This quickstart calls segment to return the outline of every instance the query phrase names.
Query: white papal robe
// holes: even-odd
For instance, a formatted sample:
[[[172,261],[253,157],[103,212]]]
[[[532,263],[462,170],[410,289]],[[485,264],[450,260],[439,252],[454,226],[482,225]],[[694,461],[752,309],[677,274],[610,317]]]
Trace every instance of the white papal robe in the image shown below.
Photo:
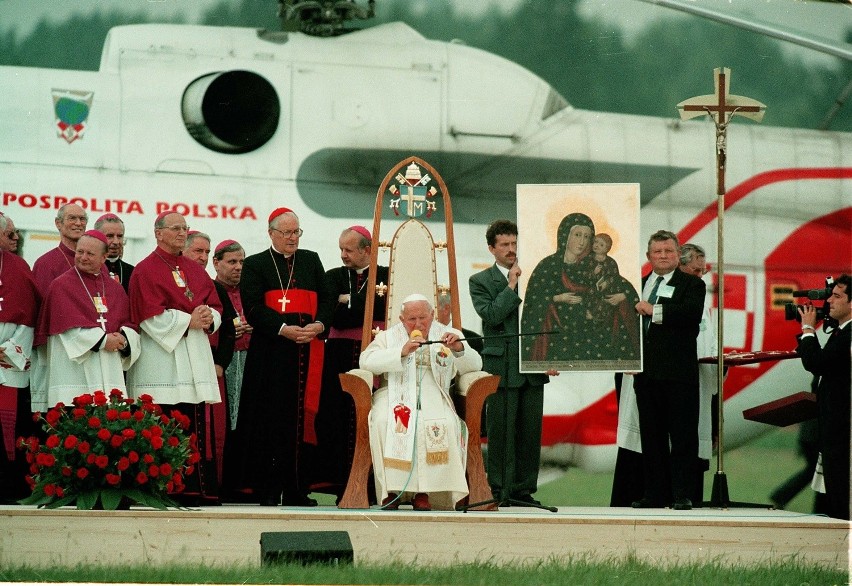
[[[202,329],[188,329],[191,318],[191,314],[175,309],[168,309],[162,313],[142,321],[140,325],[140,358],[128,372],[127,385],[129,395],[134,398],[146,393],[152,396],[157,403],[166,404],[189,403],[219,403],[221,399],[208,336]],[[214,331],[221,325],[221,314],[212,307]]]
[[[119,352],[110,352],[102,350],[105,332],[100,328],[72,328],[62,333],[52,335],[47,338],[45,358],[47,366],[46,375],[46,384],[32,394],[32,410],[45,411],[60,402],[70,406],[75,397],[101,389],[108,394],[113,388],[126,392],[124,372],[131,367],[139,355],[139,334],[130,327],[121,327],[121,332],[127,340],[130,351],[129,356],[124,356]],[[100,341],[101,348],[96,352],[91,349]]]
[[[373,396],[369,421],[370,441],[378,502],[382,502],[390,492],[412,495],[418,493],[428,493],[432,508],[450,510],[469,493],[465,476],[467,441],[466,426],[456,413],[449,392],[449,386],[455,375],[480,370],[482,365],[481,357],[464,342],[464,351],[457,354],[449,351],[441,344],[427,345],[417,352],[428,352],[429,366],[415,366],[417,359],[415,351],[401,358],[401,350],[408,338],[403,324],[399,323],[386,331],[380,332],[360,356],[360,367],[383,377],[382,386]],[[416,425],[413,444],[414,456],[409,470],[386,466],[387,440],[393,433],[388,427],[390,401],[396,404],[399,398],[395,396],[393,378],[407,370],[415,375],[406,379],[413,385],[420,384],[419,409],[411,424]],[[436,462],[427,455],[427,428],[434,423],[446,430],[446,443],[448,450],[446,461]],[[461,336],[460,332],[433,321],[427,339],[438,340],[447,330]]]

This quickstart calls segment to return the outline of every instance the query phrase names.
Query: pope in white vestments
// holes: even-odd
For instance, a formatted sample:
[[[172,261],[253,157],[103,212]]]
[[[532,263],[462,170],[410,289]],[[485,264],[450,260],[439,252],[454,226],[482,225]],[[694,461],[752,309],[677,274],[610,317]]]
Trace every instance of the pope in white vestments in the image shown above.
[[[460,341],[461,333],[433,320],[434,311],[427,299],[420,295],[411,295],[402,304],[401,322],[379,334],[360,356],[360,367],[383,377],[383,385],[374,395],[369,420],[370,441],[378,502],[389,508],[395,508],[410,495],[415,510],[452,509],[469,493],[465,476],[467,441],[467,429],[456,413],[449,393],[450,385],[456,375],[481,370],[481,357],[464,342]],[[428,340],[441,343],[420,344]]]

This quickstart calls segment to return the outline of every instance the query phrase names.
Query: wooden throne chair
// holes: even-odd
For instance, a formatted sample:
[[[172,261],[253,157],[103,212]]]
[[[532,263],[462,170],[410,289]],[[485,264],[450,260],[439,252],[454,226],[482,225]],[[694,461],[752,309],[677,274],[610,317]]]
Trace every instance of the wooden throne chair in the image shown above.
[[[461,318],[458,294],[452,214],[449,192],[439,172],[418,157],[407,157],[390,170],[379,187],[376,200],[372,234],[371,267],[380,265],[380,251],[388,251],[389,283],[376,283],[376,270],[369,271],[365,316],[373,316],[375,295],[387,296],[384,330],[398,321],[402,300],[412,293],[425,294],[436,308],[439,294],[448,293],[451,299],[452,326],[461,331]],[[481,415],[485,399],[496,390],[500,377],[481,371],[457,376],[454,397],[457,412],[468,426],[467,475],[470,503],[479,503],[493,499],[485,473],[480,443]],[[356,414],[356,438],[353,461],[347,486],[338,506],[344,509],[369,509],[368,479],[373,470],[369,441],[368,418],[371,407],[374,377],[370,371],[356,369],[339,375],[343,389],[353,397]],[[375,335],[371,320],[365,318],[362,337],[362,348],[366,348]],[[437,242],[433,239],[433,232],[445,234],[445,240]],[[476,510],[495,510],[496,504],[478,506]],[[390,240],[382,240],[383,231],[387,233],[396,226]],[[448,280],[439,283],[441,276]]]

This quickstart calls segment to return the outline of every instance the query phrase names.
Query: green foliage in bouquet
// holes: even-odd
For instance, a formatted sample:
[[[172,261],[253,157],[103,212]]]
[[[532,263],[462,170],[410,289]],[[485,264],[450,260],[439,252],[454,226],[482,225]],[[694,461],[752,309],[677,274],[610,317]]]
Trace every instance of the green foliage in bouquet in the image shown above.
[[[36,412],[35,419],[42,422],[47,436],[42,444],[36,436],[19,440],[19,448],[25,449],[30,474],[26,478],[33,491],[21,504],[52,508],[75,504],[78,509],[100,508],[112,511],[124,503],[133,502],[159,509],[177,505],[167,494],[181,492],[184,488],[184,475],[191,473],[200,458],[195,435],[186,432],[190,424],[190,419],[175,409],[166,415],[149,395],[141,395],[137,404],[132,398],[124,398],[120,390],[114,388],[108,396],[101,390],[75,397],[72,408],[60,403],[43,415]]]

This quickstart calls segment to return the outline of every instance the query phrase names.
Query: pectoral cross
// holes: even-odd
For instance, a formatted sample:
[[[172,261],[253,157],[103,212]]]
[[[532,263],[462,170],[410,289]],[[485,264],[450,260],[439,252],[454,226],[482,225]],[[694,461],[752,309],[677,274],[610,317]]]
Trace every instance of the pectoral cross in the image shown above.
[[[99,313],[99,317],[96,321],[100,323],[101,327],[105,332],[106,330],[106,325],[107,319],[105,318],[103,313]]]
[[[282,295],[282,296],[278,301],[281,305],[281,311],[282,313],[286,313],[286,308],[287,304],[291,301],[285,296],[287,295]]]

